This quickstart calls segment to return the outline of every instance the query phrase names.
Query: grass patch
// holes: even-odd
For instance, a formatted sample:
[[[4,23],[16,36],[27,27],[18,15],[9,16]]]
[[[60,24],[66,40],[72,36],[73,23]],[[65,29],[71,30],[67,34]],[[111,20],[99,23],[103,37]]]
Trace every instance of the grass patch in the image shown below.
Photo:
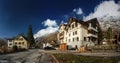
[[[79,56],[71,54],[53,54],[54,57],[61,63],[116,63],[120,62],[120,57],[100,57],[86,56]]]

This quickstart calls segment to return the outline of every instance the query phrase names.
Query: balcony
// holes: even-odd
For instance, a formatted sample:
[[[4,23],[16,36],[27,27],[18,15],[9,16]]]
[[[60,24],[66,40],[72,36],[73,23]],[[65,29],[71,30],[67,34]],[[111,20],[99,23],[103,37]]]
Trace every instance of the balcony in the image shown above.
[[[64,39],[64,36],[60,36],[59,39]]]
[[[97,32],[98,32],[98,30],[94,28],[89,26],[88,29],[89,30],[93,30]]]
[[[86,36],[90,37],[94,37],[97,38],[98,36],[90,33]]]

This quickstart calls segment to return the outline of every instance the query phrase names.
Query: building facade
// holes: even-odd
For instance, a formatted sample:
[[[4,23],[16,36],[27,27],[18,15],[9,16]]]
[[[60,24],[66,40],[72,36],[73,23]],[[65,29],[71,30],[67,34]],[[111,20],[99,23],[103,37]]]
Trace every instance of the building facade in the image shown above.
[[[7,41],[8,45],[8,48],[13,48],[14,44],[14,40],[12,39],[7,39],[8,43]]]
[[[62,24],[59,26],[59,30],[57,36],[57,38],[60,43],[60,49],[65,50],[68,48],[68,49],[75,48],[79,48],[83,46],[88,46],[97,44],[97,34],[98,30],[97,29],[99,25],[99,24],[96,18],[86,21],[84,21],[74,18],[70,18],[67,24]]]
[[[18,35],[20,36],[15,37],[14,41],[14,45],[18,47],[19,48],[23,48],[28,49],[30,45],[27,39],[25,39],[27,38],[22,35]]]
[[[9,48],[13,48],[13,46],[17,46],[17,48],[21,48],[28,49],[30,45],[27,39],[25,39],[27,38],[22,35],[19,35],[17,36],[16,37],[11,39],[7,39],[8,43],[7,41],[8,47]]]

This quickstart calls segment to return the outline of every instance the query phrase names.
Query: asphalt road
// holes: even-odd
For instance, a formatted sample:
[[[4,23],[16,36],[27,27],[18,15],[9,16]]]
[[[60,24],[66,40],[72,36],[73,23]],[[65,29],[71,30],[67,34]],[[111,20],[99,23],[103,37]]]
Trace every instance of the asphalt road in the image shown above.
[[[52,63],[51,59],[48,57],[50,56],[44,53],[40,53],[38,50],[40,49],[32,49],[27,51],[15,53],[3,55],[0,55],[0,63],[47,63],[45,62],[49,63]]]

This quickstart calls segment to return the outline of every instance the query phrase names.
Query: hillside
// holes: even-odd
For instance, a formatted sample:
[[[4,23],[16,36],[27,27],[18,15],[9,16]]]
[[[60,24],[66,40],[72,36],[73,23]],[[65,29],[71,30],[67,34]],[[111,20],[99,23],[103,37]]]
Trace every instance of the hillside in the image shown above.
[[[55,45],[56,45],[60,44],[57,42],[57,33],[52,33],[41,37],[39,37],[35,39],[37,43],[37,44],[48,43]]]
[[[99,20],[100,24],[101,27],[103,31],[106,31],[108,27],[110,27],[114,30],[112,31],[119,31],[120,33],[120,17],[116,17],[110,16],[112,17],[109,17],[105,19],[101,19]]]

